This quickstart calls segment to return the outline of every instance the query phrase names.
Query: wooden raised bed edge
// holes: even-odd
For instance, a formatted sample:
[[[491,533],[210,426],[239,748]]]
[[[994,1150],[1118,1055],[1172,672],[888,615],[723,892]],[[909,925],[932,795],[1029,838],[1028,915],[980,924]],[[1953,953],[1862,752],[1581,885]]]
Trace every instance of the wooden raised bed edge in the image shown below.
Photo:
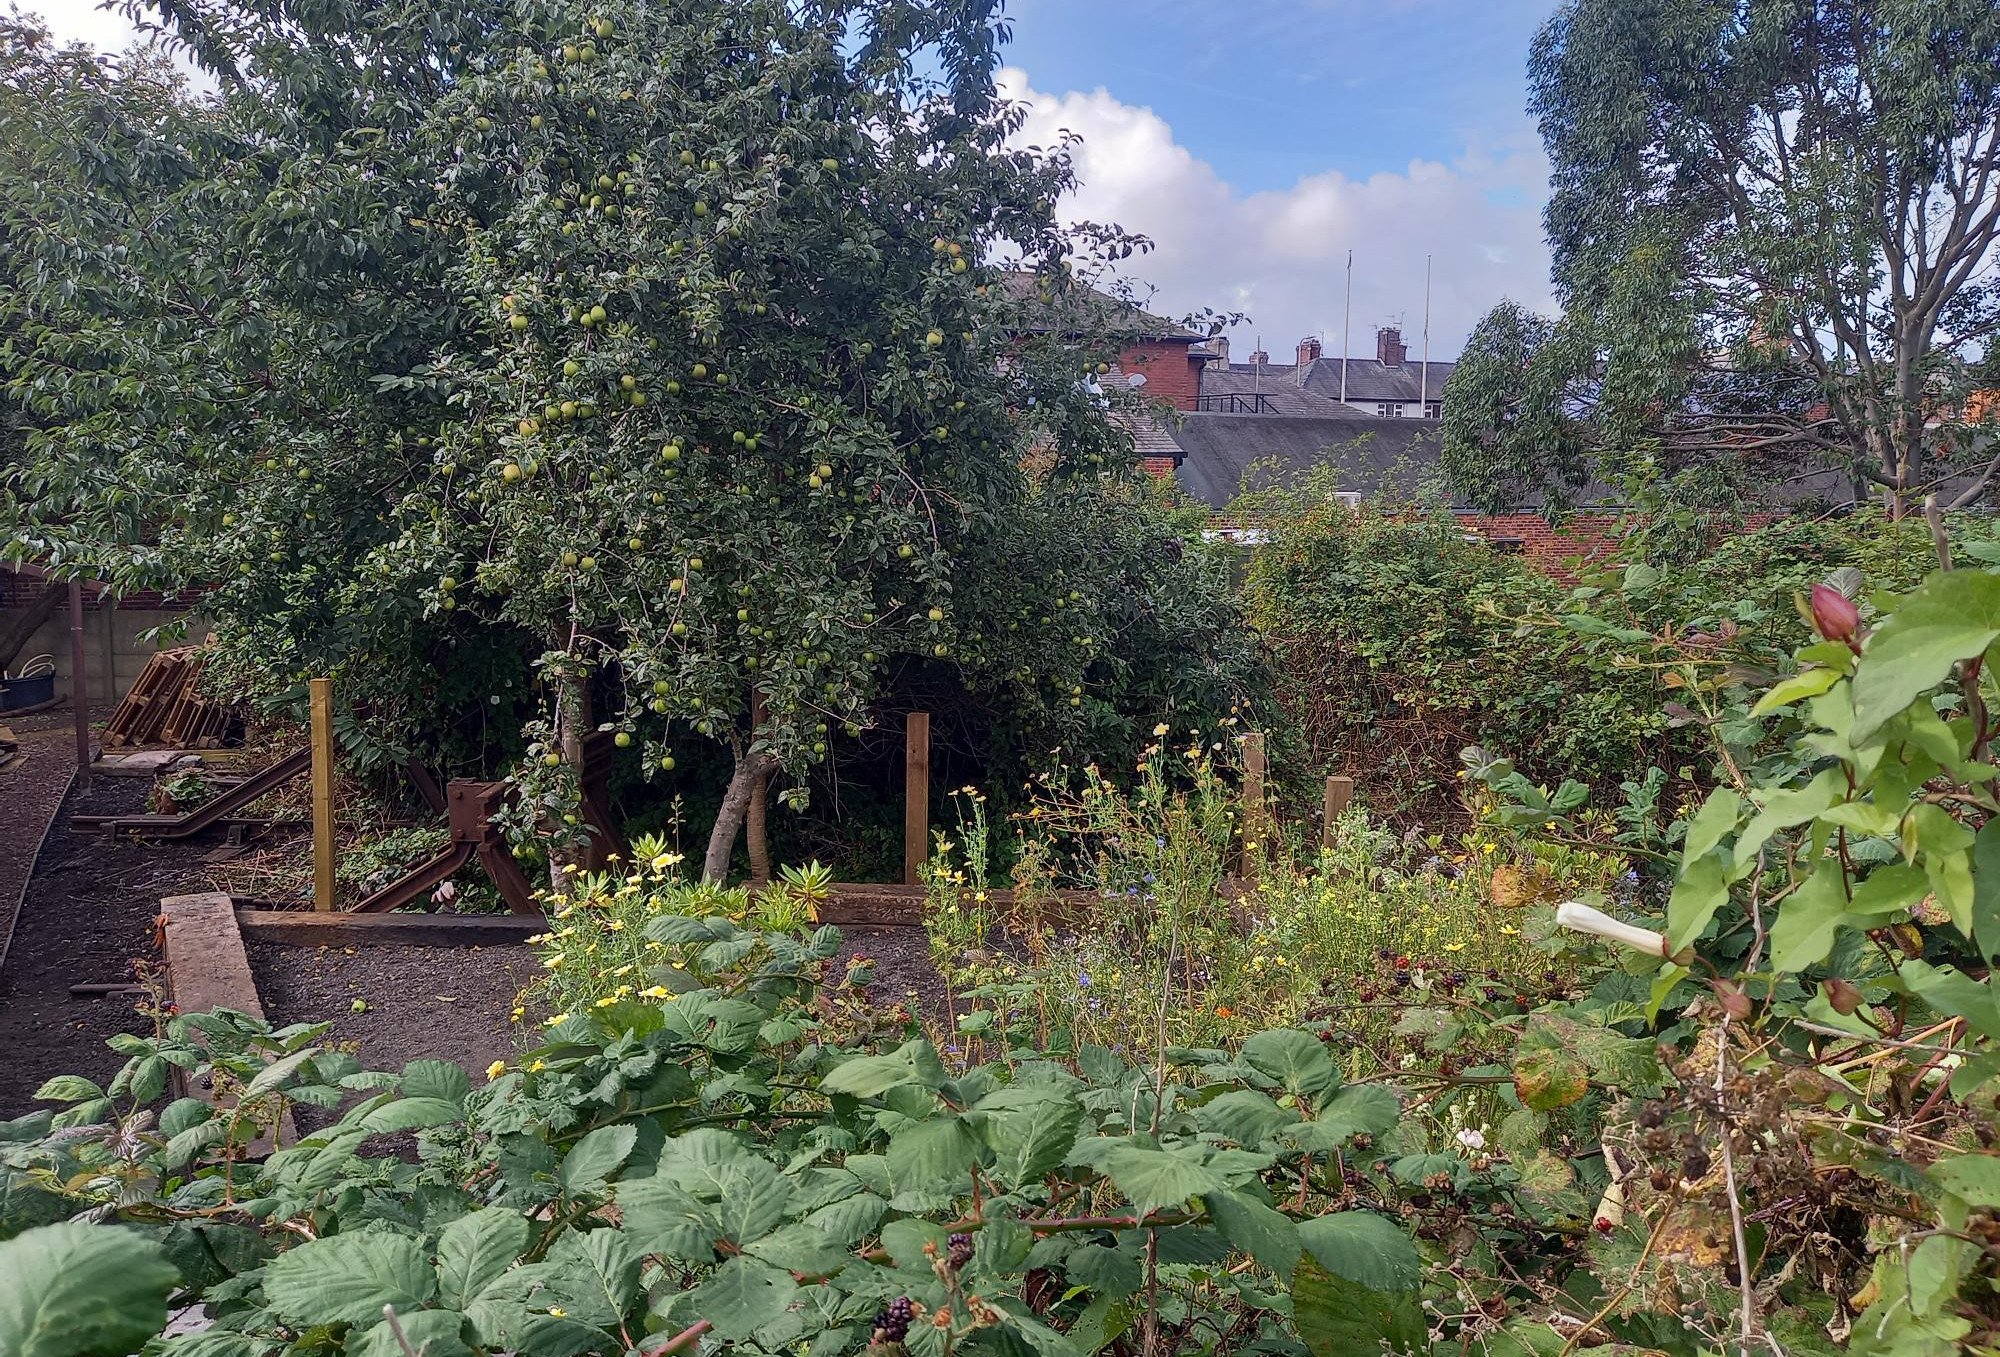
[[[548,930],[547,920],[540,914],[464,914],[421,912],[363,913],[343,911],[322,912],[240,897],[223,897],[231,902],[241,935],[287,945],[316,946],[416,945],[463,946],[515,943]],[[839,883],[819,912],[820,922],[840,926],[883,927],[920,927],[923,916],[925,889],[897,884]],[[1006,909],[1014,899],[1011,889],[999,888],[988,891],[988,902],[994,909]],[[1066,891],[1057,893],[1067,900],[1092,898],[1088,892]]]
[[[266,1017],[258,994],[231,897],[218,891],[162,898],[161,905],[169,997],[181,1012],[203,1012],[222,1007],[262,1019]],[[221,1105],[213,1088],[189,1087],[184,1072],[175,1067],[172,1078],[178,1092]],[[298,1139],[289,1110],[282,1115],[277,1132],[277,1143],[288,1146]],[[250,1147],[252,1158],[269,1152],[274,1146],[262,1139]]]

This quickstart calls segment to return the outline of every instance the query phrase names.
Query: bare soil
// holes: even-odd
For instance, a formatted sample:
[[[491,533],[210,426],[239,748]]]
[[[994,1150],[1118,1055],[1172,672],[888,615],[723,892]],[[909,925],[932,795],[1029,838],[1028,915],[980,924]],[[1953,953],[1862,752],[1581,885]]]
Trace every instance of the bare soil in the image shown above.
[[[325,1021],[333,1024],[325,1040],[352,1044],[365,1067],[394,1071],[415,1058],[446,1059],[462,1066],[477,1079],[491,1062],[511,1059],[521,1045],[511,1014],[517,996],[540,972],[532,948],[518,944],[459,947],[400,944],[356,947],[300,946],[259,939],[245,944],[266,1015],[275,1025]]]
[[[0,967],[0,1118],[17,1117],[37,1108],[32,1095],[51,1075],[74,1072],[104,1084],[123,1062],[104,1042],[116,1033],[153,1030],[132,996],[72,999],[68,988],[75,984],[118,984],[135,979],[134,962],[157,963],[153,924],[161,897],[202,888],[202,857],[213,843],[139,844],[69,827],[73,813],[107,814],[142,811],[151,783],[145,779],[96,777],[87,791],[72,790],[63,800],[43,842],[39,836],[46,817],[12,813],[16,767],[0,774],[0,825],[0,871],[25,875],[37,841],[43,846],[20,906],[11,944]],[[37,736],[28,766],[63,762],[66,731]],[[0,884],[0,911],[12,902]]]

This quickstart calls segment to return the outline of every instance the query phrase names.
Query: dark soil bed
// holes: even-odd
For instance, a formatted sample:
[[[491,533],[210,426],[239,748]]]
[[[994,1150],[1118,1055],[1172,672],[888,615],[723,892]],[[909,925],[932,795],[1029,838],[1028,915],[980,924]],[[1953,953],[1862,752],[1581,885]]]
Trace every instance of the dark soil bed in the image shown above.
[[[364,1067],[394,1071],[415,1058],[443,1059],[461,1065],[478,1081],[491,1062],[511,1059],[521,1044],[510,1015],[518,993],[540,973],[532,948],[516,944],[458,947],[399,944],[356,947],[300,946],[255,939],[245,945],[266,1015],[275,1025],[327,1021],[333,1024],[326,1041],[353,1044]]]
[[[930,957],[927,935],[920,928],[899,926],[841,925],[842,949],[829,973],[837,980],[851,960],[863,956],[875,964],[868,994],[875,1005],[883,1007],[902,1004],[943,1016],[943,985]]]
[[[143,845],[69,827],[74,813],[108,814],[141,811],[152,783],[145,779],[97,777],[85,794],[72,790],[59,809],[25,894],[0,976],[0,1118],[12,1118],[36,1109],[32,1094],[52,1075],[74,1072],[104,1084],[123,1062],[104,1042],[119,1032],[150,1032],[152,1027],[131,996],[73,1000],[68,989],[73,984],[117,984],[131,979],[133,960],[157,961],[153,925],[161,897],[202,888],[202,859],[214,843]],[[18,842],[11,832],[0,849],[16,862],[34,853],[34,842]]]

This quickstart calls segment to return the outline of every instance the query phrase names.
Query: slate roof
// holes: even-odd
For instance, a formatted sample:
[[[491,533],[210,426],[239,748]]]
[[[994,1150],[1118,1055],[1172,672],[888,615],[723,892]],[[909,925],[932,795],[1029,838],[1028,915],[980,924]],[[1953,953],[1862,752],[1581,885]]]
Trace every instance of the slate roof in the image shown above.
[[[1095,326],[1129,339],[1144,340],[1183,340],[1192,343],[1202,340],[1204,336],[1094,287],[1081,286],[1071,304],[1091,307],[1090,318]],[[1031,318],[1023,328],[1032,332],[1049,332],[1066,327],[1056,302],[1042,303],[1039,294],[1041,278],[1033,273],[1014,269],[1003,275],[1003,282],[1010,295],[1032,312],[1046,308],[1046,318],[1041,320]]]
[[[1176,473],[1183,490],[1214,508],[1223,508],[1243,487],[1246,473],[1251,473],[1251,488],[1290,480],[1317,466],[1334,466],[1339,490],[1403,500],[1448,492],[1440,470],[1441,428],[1437,420],[1382,418],[1349,409],[1336,401],[1328,404],[1341,413],[1318,418],[1196,412],[1185,414],[1173,434],[1184,456]],[[1850,477],[1835,469],[1816,466],[1803,470],[1774,471],[1763,499],[1775,505],[1851,505],[1857,497]],[[1579,507],[1616,507],[1623,499],[1611,486],[1586,486],[1577,497]],[[1511,506],[1519,511],[1540,511],[1538,501]],[[1454,507],[1473,513],[1472,507],[1454,498]]]
[[[1132,434],[1137,454],[1141,459],[1171,459],[1178,462],[1184,453],[1172,432],[1150,411],[1121,409],[1113,412],[1113,420],[1128,429]]]
[[[1411,498],[1436,479],[1439,429],[1435,421],[1378,418],[1349,410],[1343,414],[1320,417],[1293,417],[1195,412],[1184,415],[1174,435],[1185,457],[1176,473],[1184,490],[1214,508],[1224,507],[1242,487],[1246,471],[1261,463],[1275,463],[1269,470],[1261,469],[1252,484],[1288,479],[1318,465],[1335,465],[1340,488],[1371,496],[1385,492]]]
[[[1254,387],[1274,396],[1281,391],[1302,392],[1338,404],[1341,390],[1341,359],[1325,356],[1307,364],[1302,382],[1297,364],[1264,364],[1261,368],[1248,363],[1210,364],[1203,370],[1201,394],[1248,393]],[[1423,362],[1415,360],[1390,368],[1374,358],[1351,357],[1347,361],[1347,402],[1415,402],[1421,399],[1440,400],[1446,382],[1457,364],[1433,360],[1425,378]]]

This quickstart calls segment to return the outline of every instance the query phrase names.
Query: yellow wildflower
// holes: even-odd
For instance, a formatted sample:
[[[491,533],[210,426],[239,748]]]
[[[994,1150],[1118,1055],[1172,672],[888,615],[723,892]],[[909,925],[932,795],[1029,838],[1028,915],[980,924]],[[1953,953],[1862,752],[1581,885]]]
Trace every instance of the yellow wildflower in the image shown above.
[[[531,1062],[527,1067],[528,1072],[540,1072],[546,1069],[546,1062],[538,1058]]]
[[[571,1015],[566,1012],[551,1016],[551,1017],[545,1021],[545,1026],[554,1026],[568,1020]]]
[[[505,1073],[507,1067],[505,1061],[495,1060],[485,1069],[489,1081],[496,1079]]]

